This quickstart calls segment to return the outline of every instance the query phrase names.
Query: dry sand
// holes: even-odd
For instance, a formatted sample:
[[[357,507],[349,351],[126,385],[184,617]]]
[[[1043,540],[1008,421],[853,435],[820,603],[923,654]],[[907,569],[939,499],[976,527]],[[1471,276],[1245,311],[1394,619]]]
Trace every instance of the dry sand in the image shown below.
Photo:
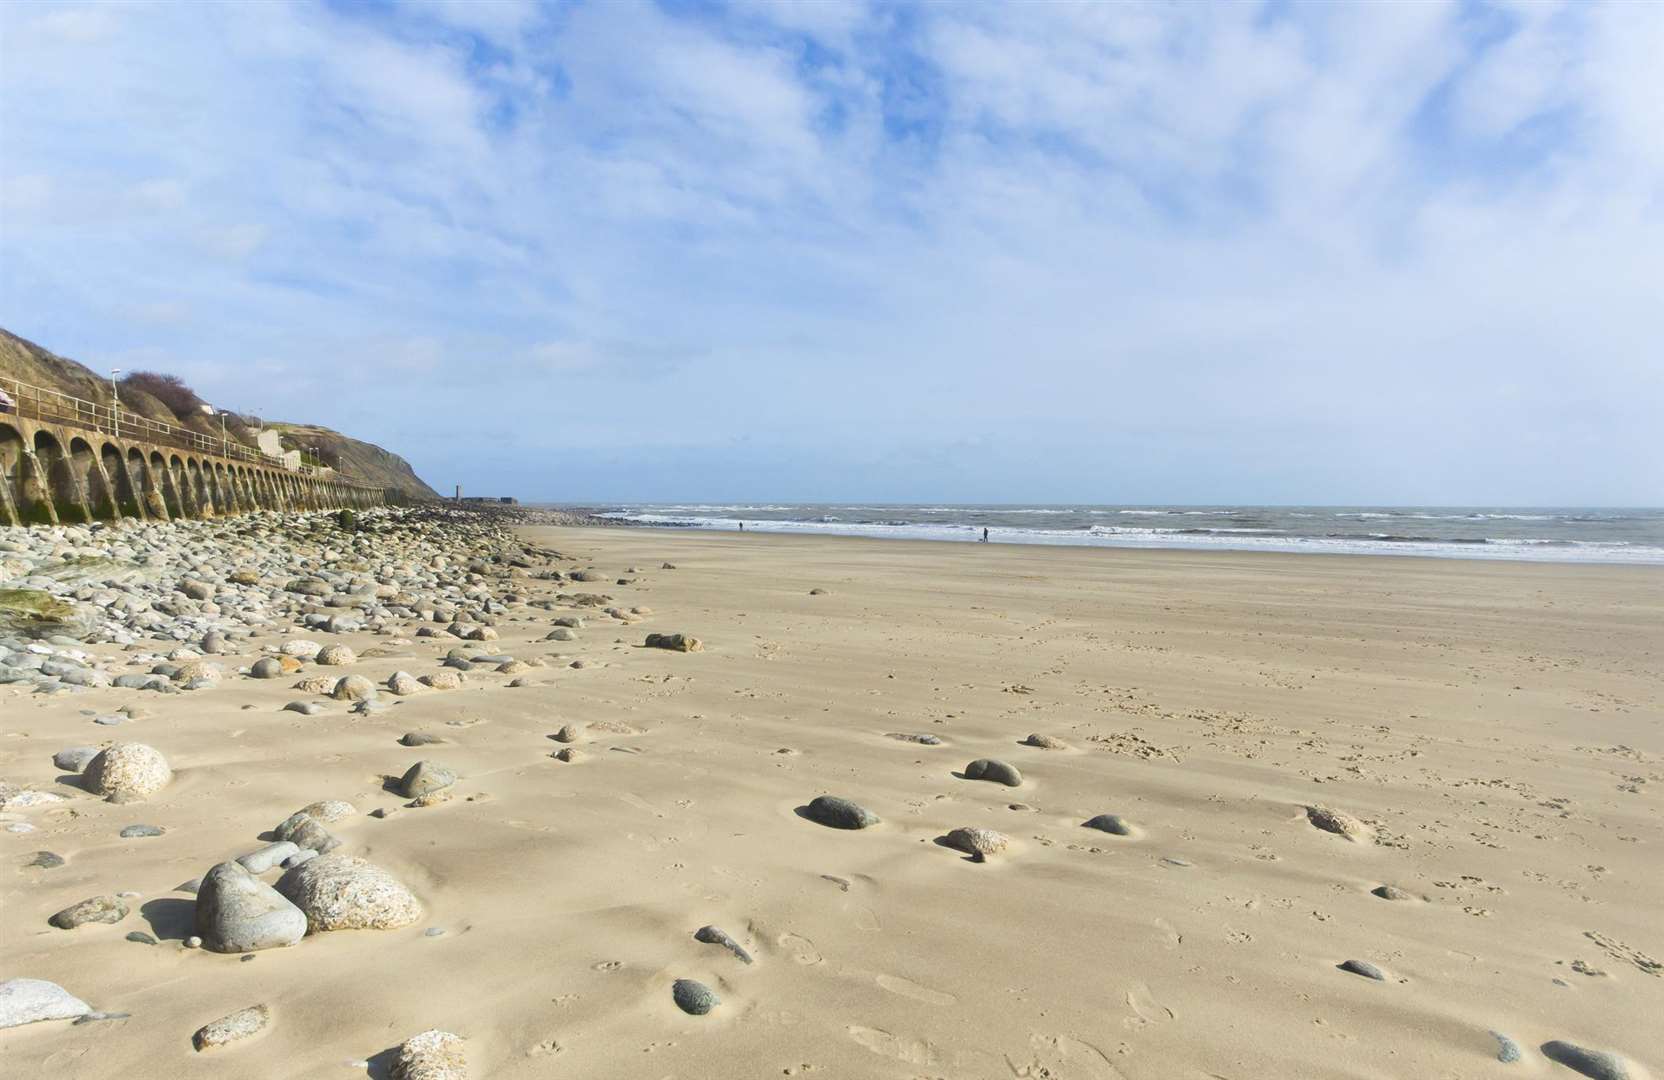
[[[542,642],[551,613],[508,624],[487,651],[564,656],[517,690],[490,674],[459,691],[423,693],[371,717],[280,713],[291,683],[230,678],[217,690],[169,698],[104,690],[45,701],[0,688],[0,776],[71,796],[27,835],[2,834],[3,976],[46,978],[125,1020],[43,1023],[0,1033],[0,1070],[10,1077],[350,1077],[407,1036],[433,1026],[465,1036],[473,1077],[833,1077],[1575,1077],[1537,1049],[1554,1038],[1624,1054],[1636,1076],[1660,1069],[1664,941],[1664,574],[1647,569],[1340,557],[1085,550],[641,531],[536,529],[536,536],[614,574],[641,566],[637,584],[589,586],[655,612],[637,627],[594,618],[575,643]],[[183,948],[192,898],[172,887],[260,844],[257,837],[303,804],[350,799],[361,815],[332,826],[349,851],[386,866],[414,888],[427,913],[404,930],[331,932],[246,960]],[[111,806],[54,779],[53,751],[110,738],[88,715],[136,699],[155,714],[114,733],[162,748],[178,775],[147,803]],[[461,773],[456,800],[375,820],[362,812],[404,803],[381,784],[423,757]],[[208,1021],[256,1003],[271,1007],[272,1025],[257,1039],[198,1053],[190,1035]],[[79,899],[122,889],[143,894],[121,923],[57,931],[46,918]],[[865,831],[829,830],[795,811],[821,793],[851,797],[883,819]],[[981,863],[935,841],[958,826],[999,830],[1011,846]],[[433,672],[444,644],[420,640],[405,658],[360,661],[355,673]],[[1018,789],[955,776],[974,758],[1000,758],[1023,770]],[[700,979],[723,999],[707,1017],[678,1012],[670,986]],[[573,765],[550,759],[558,727],[625,724],[640,734],[585,730]],[[1311,825],[1312,804],[1353,814],[1371,833],[1355,842]],[[708,649],[687,655],[637,647],[648,630],[698,634]],[[719,926],[756,958],[750,966],[694,931]],[[1081,827],[1106,812],[1136,827],[1126,838]],[[1525,1060],[1501,1065],[1493,1029],[1518,1040]],[[19,867],[41,848],[69,859],[53,871]],[[1385,983],[1337,969],[1352,958],[1380,965]],[[417,751],[394,740],[418,729],[448,740]],[[117,839],[138,821],[167,827],[159,839]],[[1064,740],[1065,750],[1020,745],[1033,732]],[[939,747],[899,741],[889,733],[934,734]],[[1377,899],[1386,883],[1418,899]]]

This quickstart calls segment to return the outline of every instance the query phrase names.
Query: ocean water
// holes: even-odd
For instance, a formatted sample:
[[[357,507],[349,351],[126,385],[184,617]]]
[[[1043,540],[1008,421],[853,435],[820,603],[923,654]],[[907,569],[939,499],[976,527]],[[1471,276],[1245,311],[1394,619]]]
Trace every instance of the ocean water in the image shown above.
[[[742,521],[748,531],[975,542],[987,527],[991,542],[1084,546],[1410,555],[1436,557],[1664,565],[1664,509],[1449,507],[958,505],[737,503],[733,504],[634,504],[603,508],[602,514],[639,525],[737,531]]]

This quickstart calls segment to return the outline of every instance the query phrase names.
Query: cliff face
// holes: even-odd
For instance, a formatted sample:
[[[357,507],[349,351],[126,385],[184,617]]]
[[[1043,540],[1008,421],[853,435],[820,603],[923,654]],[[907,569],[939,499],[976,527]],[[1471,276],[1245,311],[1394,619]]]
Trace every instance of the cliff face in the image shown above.
[[[324,459],[349,478],[385,487],[389,503],[439,501],[439,494],[420,479],[404,459],[384,449],[317,426],[268,422],[265,426],[279,431],[286,449],[299,449],[309,455],[316,446]],[[106,405],[111,399],[109,378],[0,328],[0,376]],[[221,435],[220,419],[200,414],[176,415],[165,403],[150,394],[125,384],[119,389],[122,408],[157,421],[189,428],[216,439]],[[236,441],[254,448],[254,434],[239,420],[227,426],[227,434]]]

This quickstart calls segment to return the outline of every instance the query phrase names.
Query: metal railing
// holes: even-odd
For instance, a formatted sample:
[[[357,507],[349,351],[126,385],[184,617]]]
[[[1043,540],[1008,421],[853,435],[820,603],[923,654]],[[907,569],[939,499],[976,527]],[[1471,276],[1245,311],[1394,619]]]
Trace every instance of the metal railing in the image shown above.
[[[274,468],[289,468],[281,458],[251,448],[227,436],[219,440],[190,429],[154,420],[134,412],[0,377],[0,388],[16,402],[10,410],[0,410],[0,416],[12,410],[21,417],[47,422],[70,424],[114,437],[157,443]],[[379,486],[346,478],[333,469],[302,463],[293,470],[302,475],[358,488],[379,490]]]

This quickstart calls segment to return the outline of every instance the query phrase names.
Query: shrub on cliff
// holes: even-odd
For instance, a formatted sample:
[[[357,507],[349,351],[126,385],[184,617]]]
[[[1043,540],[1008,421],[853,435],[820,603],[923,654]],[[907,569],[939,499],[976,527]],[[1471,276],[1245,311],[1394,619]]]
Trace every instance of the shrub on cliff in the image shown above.
[[[204,401],[176,375],[137,370],[121,379],[121,386],[146,393],[157,399],[182,421],[200,415]]]

